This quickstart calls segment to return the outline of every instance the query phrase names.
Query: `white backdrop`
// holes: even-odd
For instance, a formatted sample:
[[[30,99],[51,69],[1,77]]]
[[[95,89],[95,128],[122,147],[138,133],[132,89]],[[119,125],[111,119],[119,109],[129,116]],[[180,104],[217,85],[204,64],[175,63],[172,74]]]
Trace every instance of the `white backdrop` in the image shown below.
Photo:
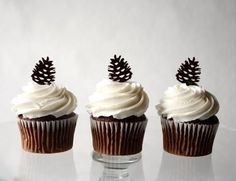
[[[0,81],[1,85],[0,104],[1,122],[15,120],[15,116],[11,109],[11,99],[21,92],[21,88],[29,81],[32,69],[37,61],[43,56],[48,56],[53,59],[56,66],[56,83],[63,85],[75,93],[78,99],[78,114],[87,114],[85,107],[88,97],[94,90],[97,82],[108,76],[107,67],[109,60],[115,53],[123,55],[130,63],[133,73],[133,80],[141,82],[150,97],[150,106],[146,116],[155,115],[159,121],[154,107],[168,86],[176,85],[175,73],[181,62],[188,57],[196,56],[200,63],[202,72],[200,84],[215,95],[218,99],[221,107],[218,115],[222,125],[236,129],[235,112],[236,102],[235,98],[236,88],[236,75],[235,71],[236,65],[236,1],[232,0],[200,0],[196,1],[184,0],[180,1],[172,0],[93,0],[50,0],[46,1],[38,0],[0,0]]]

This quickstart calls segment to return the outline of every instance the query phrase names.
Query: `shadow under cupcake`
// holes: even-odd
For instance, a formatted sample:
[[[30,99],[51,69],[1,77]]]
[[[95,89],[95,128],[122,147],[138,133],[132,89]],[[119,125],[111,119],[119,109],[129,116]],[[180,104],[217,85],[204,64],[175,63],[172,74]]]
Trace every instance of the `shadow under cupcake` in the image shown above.
[[[209,155],[202,157],[190,157],[192,158],[186,157],[182,157],[173,155],[166,152],[163,152],[162,158],[161,165],[158,176],[157,177],[157,181],[202,181],[200,180],[209,181],[214,181],[215,179],[213,168],[211,155]]]
[[[20,163],[19,163],[17,175],[14,177],[14,181],[63,181],[67,180],[68,181],[75,181],[77,180],[77,176],[76,169],[73,156],[73,152],[71,149],[70,151],[61,153],[53,154],[35,154],[27,152],[22,152],[21,154]]]

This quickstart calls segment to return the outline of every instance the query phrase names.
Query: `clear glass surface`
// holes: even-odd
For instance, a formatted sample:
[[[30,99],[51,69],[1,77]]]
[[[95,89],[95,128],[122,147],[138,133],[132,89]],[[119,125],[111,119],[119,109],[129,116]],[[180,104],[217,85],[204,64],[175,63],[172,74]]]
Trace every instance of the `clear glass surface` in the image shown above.
[[[104,163],[111,163],[110,165],[112,166],[112,162],[114,164],[121,164],[119,165],[125,164],[123,165],[128,164],[129,164],[139,161],[141,158],[141,153],[131,155],[115,156],[103,154],[100,154],[94,151],[93,150],[92,156],[95,161],[98,161]]]
[[[0,124],[0,181],[73,181],[146,181],[202,181],[220,181],[224,180],[229,181],[234,181],[236,177],[236,154],[235,156],[236,145],[235,141],[236,135],[236,130],[227,127],[221,122],[217,133],[212,154],[207,156],[199,157],[185,157],[172,155],[163,151],[162,146],[162,135],[160,121],[158,115],[148,116],[149,121],[146,130],[142,154],[142,158],[138,162],[125,164],[115,163],[104,163],[93,160],[92,142],[90,130],[89,115],[80,115],[78,121],[75,136],[73,149],[67,152],[52,154],[36,154],[23,151],[20,144],[20,137],[16,121],[14,117],[6,122]]]

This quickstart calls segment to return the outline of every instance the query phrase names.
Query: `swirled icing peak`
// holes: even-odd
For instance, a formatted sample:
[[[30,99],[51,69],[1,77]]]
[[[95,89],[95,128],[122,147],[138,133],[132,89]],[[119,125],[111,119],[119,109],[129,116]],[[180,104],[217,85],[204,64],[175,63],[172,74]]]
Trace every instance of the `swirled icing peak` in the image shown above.
[[[113,116],[114,118],[121,119],[134,115],[139,117],[145,113],[148,107],[149,101],[148,97],[141,84],[134,82],[129,81],[125,82],[116,82],[111,80],[105,79],[97,84],[95,93],[92,94],[89,98],[89,103],[87,107],[89,113],[95,117],[104,116],[106,117]]]
[[[12,102],[13,104],[13,109],[16,113],[18,115],[22,114],[24,118],[37,118],[45,116],[52,115],[56,117],[58,117],[72,113],[75,109],[77,105],[77,100],[75,96],[69,91],[66,88],[62,87],[58,87],[58,86],[54,84],[46,85],[40,85],[33,82],[29,82],[24,88],[23,86],[23,93],[14,98]]]
[[[204,120],[209,118],[217,113],[219,109],[219,104],[216,98],[210,93],[202,88],[198,86],[192,85],[187,86],[186,84],[179,84],[168,88],[160,102],[156,107],[158,111],[159,115],[166,117],[168,118],[166,119],[171,119],[171,118],[175,121],[182,122],[186,122],[198,119],[200,120]]]

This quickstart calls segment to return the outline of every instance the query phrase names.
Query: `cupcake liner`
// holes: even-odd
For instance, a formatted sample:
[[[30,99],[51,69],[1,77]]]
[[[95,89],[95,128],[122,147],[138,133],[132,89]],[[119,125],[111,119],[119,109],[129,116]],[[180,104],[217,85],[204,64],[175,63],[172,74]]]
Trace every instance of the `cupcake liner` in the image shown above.
[[[140,121],[121,121],[123,120],[115,121],[106,121],[96,120],[91,117],[91,127],[93,142],[93,147],[95,151],[101,154],[114,155],[130,155],[139,153],[142,149],[143,140],[146,126],[147,122],[147,119]]]
[[[183,123],[165,119],[166,118],[161,118],[162,129],[163,135],[163,146],[165,151],[178,155],[189,156],[201,156],[210,154],[212,151],[213,144],[216,133],[218,128],[219,122],[218,122],[214,124],[192,123],[183,122]]]
[[[59,120],[41,121],[35,121],[20,119],[18,120],[18,124],[21,136],[21,140],[22,148],[27,151],[31,152],[40,153],[53,153],[66,151],[72,148],[73,144],[74,131],[76,126],[77,119],[78,115],[74,115],[73,117],[68,118]]]

